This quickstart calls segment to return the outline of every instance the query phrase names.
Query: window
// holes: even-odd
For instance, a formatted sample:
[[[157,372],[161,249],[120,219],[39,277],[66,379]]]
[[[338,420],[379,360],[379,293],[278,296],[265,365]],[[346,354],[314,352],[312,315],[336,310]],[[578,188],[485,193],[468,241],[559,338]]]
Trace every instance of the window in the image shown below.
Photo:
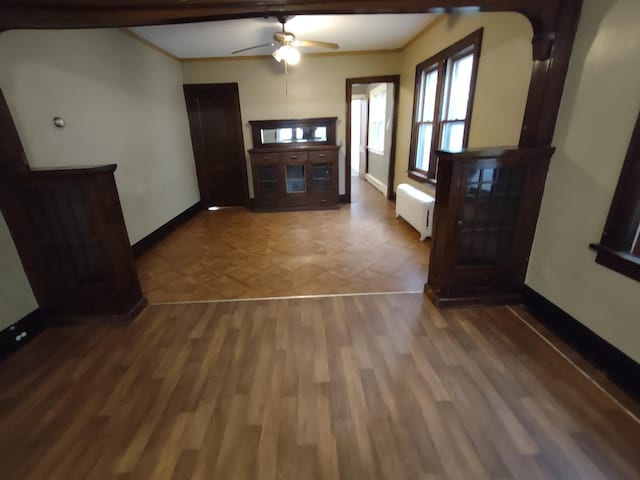
[[[631,278],[640,280],[640,115],[639,115],[612,202],[600,243],[591,245],[592,248],[598,251],[596,262]]]
[[[376,153],[380,154],[384,154],[386,103],[386,84],[381,84],[372,89],[370,93],[369,122],[369,130],[368,147]]]
[[[436,150],[459,151],[467,146],[475,83],[483,30],[479,29],[460,41],[421,63],[416,68],[416,78],[414,100],[414,116],[409,165],[409,176],[417,180],[434,182],[437,174]]]

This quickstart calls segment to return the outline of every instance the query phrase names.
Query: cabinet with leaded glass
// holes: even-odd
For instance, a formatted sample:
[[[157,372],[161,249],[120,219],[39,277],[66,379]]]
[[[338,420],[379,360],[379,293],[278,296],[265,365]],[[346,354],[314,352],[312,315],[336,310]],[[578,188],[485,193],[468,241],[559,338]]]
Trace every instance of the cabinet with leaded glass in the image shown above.
[[[457,153],[438,151],[438,172],[434,221],[428,282],[425,288],[426,293],[439,305],[464,303],[517,301],[521,293],[538,210],[549,161],[554,149],[550,147],[525,149],[521,148],[486,150],[468,150]]]

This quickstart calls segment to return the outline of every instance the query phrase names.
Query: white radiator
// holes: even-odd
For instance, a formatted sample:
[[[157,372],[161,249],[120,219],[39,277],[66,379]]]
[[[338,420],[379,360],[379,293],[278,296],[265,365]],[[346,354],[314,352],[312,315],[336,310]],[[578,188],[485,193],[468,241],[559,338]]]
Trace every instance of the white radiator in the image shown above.
[[[433,214],[435,199],[429,195],[408,184],[399,184],[396,193],[396,218],[401,217],[405,220],[421,234],[420,241],[424,241],[426,238],[431,236],[433,220]]]

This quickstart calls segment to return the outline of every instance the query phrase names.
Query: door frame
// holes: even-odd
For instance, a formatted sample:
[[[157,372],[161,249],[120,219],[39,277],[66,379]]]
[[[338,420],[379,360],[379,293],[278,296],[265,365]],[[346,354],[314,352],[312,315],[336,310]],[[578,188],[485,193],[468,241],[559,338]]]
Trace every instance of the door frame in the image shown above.
[[[351,119],[352,113],[351,104],[353,85],[358,84],[393,83],[394,91],[392,126],[388,175],[387,184],[387,192],[386,196],[388,200],[395,200],[395,194],[393,187],[395,176],[396,152],[398,117],[400,85],[400,74],[390,75],[350,78],[346,79],[346,117],[345,126],[346,130],[345,141],[345,167],[344,171],[345,177],[345,194],[341,196],[341,203],[351,203],[351,178],[350,174],[351,164]]]

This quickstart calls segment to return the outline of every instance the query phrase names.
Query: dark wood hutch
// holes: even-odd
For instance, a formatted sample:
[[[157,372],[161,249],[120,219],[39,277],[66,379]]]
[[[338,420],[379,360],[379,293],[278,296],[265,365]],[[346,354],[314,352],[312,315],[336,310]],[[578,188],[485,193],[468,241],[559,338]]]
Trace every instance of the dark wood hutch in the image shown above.
[[[424,291],[438,306],[480,303],[518,303],[523,299],[521,295],[549,162],[555,149],[551,147],[471,149],[456,153],[438,151],[438,177],[428,282]]]
[[[336,117],[290,120],[276,120],[250,121],[254,148],[250,151],[256,209],[261,211],[278,210],[334,208],[339,204],[338,179],[338,155],[339,147],[336,143]]]

